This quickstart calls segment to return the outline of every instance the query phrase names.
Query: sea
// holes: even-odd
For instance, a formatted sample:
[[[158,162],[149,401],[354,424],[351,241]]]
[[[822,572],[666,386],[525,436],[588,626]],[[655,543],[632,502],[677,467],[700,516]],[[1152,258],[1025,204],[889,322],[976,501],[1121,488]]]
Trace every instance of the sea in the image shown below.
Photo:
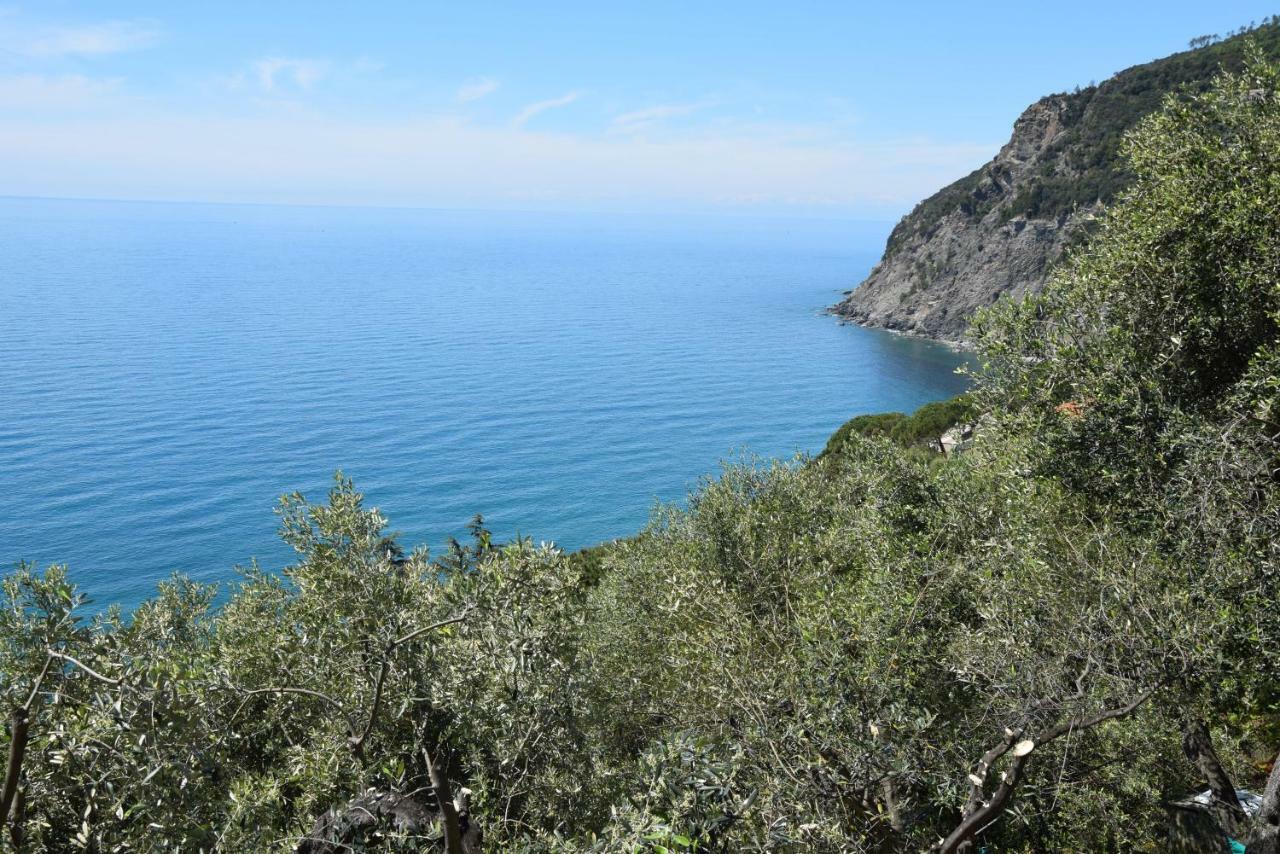
[[[839,425],[856,414],[913,408],[963,391],[963,355],[943,345],[845,325],[822,312],[871,270],[890,224],[837,219],[735,215],[645,215],[413,210],[124,202],[0,198],[0,566],[64,564],[95,606],[138,604],[174,571],[205,581],[228,581],[252,559],[278,570],[295,557],[277,536],[276,499],[295,490],[319,502],[341,469],[387,518],[407,549],[424,543],[437,552],[479,512],[498,538],[525,536],[573,550],[633,533],[644,526],[656,503],[680,502],[724,461],[815,454]]]

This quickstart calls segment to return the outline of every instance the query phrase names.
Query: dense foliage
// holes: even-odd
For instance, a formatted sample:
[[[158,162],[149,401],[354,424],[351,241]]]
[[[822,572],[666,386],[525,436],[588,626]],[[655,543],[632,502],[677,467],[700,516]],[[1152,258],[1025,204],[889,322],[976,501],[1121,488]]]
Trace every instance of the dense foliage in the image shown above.
[[[1165,802],[1209,784],[1220,829],[1241,838],[1280,829],[1279,771],[1257,828],[1231,803],[1235,785],[1261,787],[1280,738],[1280,73],[1258,56],[1243,70],[1145,120],[1123,146],[1135,181],[1042,297],[989,311],[975,326],[981,361],[969,406],[984,416],[972,450],[940,461],[894,442],[905,415],[874,429],[849,429],[818,461],[732,465],[631,539],[575,556],[525,541],[497,545],[478,521],[469,544],[406,555],[349,481],[339,478],[325,502],[283,498],[280,526],[298,561],[278,574],[250,566],[220,605],[212,589],[176,577],[133,615],[89,615],[64,570],[23,567],[6,580],[0,622],[0,694],[12,712],[6,747],[20,758],[0,800],[9,846],[28,851],[478,850],[833,851],[964,850],[973,842],[995,851],[1170,850]],[[915,417],[934,426],[958,415],[949,404]]]
[[[1120,149],[1126,133],[1145,117],[1155,111],[1170,93],[1203,94],[1220,70],[1240,71],[1248,42],[1271,58],[1280,57],[1280,21],[1270,18],[1260,25],[1221,41],[1193,39],[1193,49],[1124,70],[1100,84],[1050,97],[1063,103],[1061,136],[1041,155],[1039,173],[1007,204],[999,194],[984,194],[978,191],[989,168],[984,166],[923,201],[901,222],[889,239],[886,254],[892,254],[912,234],[930,234],[942,218],[956,211],[971,219],[981,219],[1000,205],[1002,222],[1019,216],[1054,220],[1079,208],[1113,201],[1135,177]]]
[[[968,395],[960,395],[951,399],[925,404],[909,415],[901,412],[891,412],[856,416],[845,423],[831,436],[819,458],[824,459],[841,451],[852,436],[889,439],[903,448],[927,451],[950,427],[972,420],[977,413],[972,400]]]

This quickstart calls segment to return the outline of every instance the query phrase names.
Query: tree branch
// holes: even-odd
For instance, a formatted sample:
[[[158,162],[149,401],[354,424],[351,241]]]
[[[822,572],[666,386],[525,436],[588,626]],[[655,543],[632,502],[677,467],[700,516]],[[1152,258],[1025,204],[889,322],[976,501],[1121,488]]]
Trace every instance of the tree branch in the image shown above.
[[[469,604],[463,611],[456,616],[419,629],[413,631],[397,639],[390,644],[390,649],[397,647],[417,638],[422,635],[437,629],[464,621],[474,606]]]
[[[50,651],[46,657],[41,671],[33,683],[31,691],[24,705],[13,710],[10,717],[10,747],[3,787],[0,791],[0,826],[7,822],[17,791],[29,735],[30,711],[42,685],[50,670],[53,659]],[[20,836],[20,832],[16,830],[16,815],[15,826],[12,830]]]
[[[23,707],[26,712],[29,712],[39,692],[41,686],[51,667],[53,659],[50,655],[46,655],[45,662],[39,675],[33,683],[32,689]],[[3,820],[1,816],[0,820]]]
[[[1255,825],[1246,849],[1246,854],[1277,854],[1280,850],[1280,755],[1277,755],[1263,793],[1262,804],[1255,820]]]
[[[29,733],[29,713],[27,707],[18,707],[12,712],[10,718],[11,740],[3,792],[0,790],[0,824],[8,821],[9,812],[17,790]]]
[[[1272,825],[1280,826],[1280,755],[1277,755],[1264,790],[1262,804],[1257,817],[1261,822]]]
[[[313,697],[327,702],[345,713],[345,708],[342,703],[330,696],[313,690],[302,688],[285,686],[243,690],[243,693],[247,696],[270,693],[277,694],[299,694]]]
[[[1011,729],[1006,729],[1003,741],[986,752],[977,764],[968,778],[970,785],[970,795],[961,814],[966,816],[970,814],[980,806],[984,795],[986,776],[991,766],[1013,746],[1019,733]]]
[[[26,815],[26,788],[19,786],[13,808],[13,813],[9,827],[11,843],[15,852],[20,852],[24,850],[23,846],[25,839],[24,823]]]
[[[72,656],[49,649],[47,652],[49,656],[65,661],[75,666],[90,676],[102,682],[110,685],[117,686],[121,684],[119,679],[115,679],[102,675]]]
[[[381,662],[379,672],[376,680],[373,703],[364,728],[360,734],[351,739],[350,744],[352,751],[358,758],[362,758],[364,745],[373,728],[379,712],[383,693],[384,683],[390,667],[390,657],[395,645],[389,645]]]
[[[971,811],[967,805],[960,824],[943,840],[933,846],[930,850],[942,854],[954,854],[970,846],[974,835],[998,818],[1019,782],[1032,753],[1039,747],[1072,731],[1088,729],[1110,720],[1127,716],[1149,699],[1160,686],[1158,685],[1142,693],[1125,705],[1090,715],[1078,714],[1041,731],[1036,737],[1012,744],[1018,733],[1007,729],[1004,741],[987,752],[978,766],[982,773],[970,775],[971,792],[968,804],[976,804]],[[983,789],[979,785],[985,779],[986,769],[983,765],[991,757],[998,758],[1011,750],[1014,758],[1001,777],[1001,782],[993,792],[989,801],[982,802]]]
[[[386,645],[375,682],[373,702],[365,725],[362,731],[350,739],[350,745],[357,758],[362,757],[364,746],[376,722],[380,709],[385,683],[390,667],[390,658],[397,648],[437,629],[464,621],[474,606],[468,605],[462,612],[451,618],[420,628],[390,642]]]

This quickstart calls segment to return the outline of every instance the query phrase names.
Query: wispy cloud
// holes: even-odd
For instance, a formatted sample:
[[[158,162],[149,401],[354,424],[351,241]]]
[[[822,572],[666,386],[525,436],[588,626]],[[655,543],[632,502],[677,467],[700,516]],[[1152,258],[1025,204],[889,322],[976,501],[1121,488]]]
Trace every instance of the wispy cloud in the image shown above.
[[[549,110],[566,106],[578,100],[581,96],[581,92],[573,91],[559,97],[532,103],[523,108],[512,121],[513,127],[522,127],[529,121],[540,114]]]
[[[615,132],[629,133],[641,131],[652,127],[668,119],[688,115],[705,106],[701,104],[669,104],[654,106],[633,111],[615,116],[609,128]]]
[[[472,102],[483,98],[495,92],[500,86],[499,81],[486,77],[467,82],[458,89],[456,95],[456,100],[461,103]]]
[[[77,74],[59,75],[32,74],[0,75],[0,107],[11,110],[18,109],[35,108],[43,111],[81,106],[97,102],[104,96],[118,90],[121,82],[118,78],[96,79]]]
[[[98,24],[48,29],[31,35],[20,52],[30,57],[37,58],[87,57],[120,53],[148,47],[159,38],[159,30],[149,22],[116,20]]]
[[[275,57],[268,57],[252,63],[253,71],[260,86],[264,91],[273,92],[285,84],[304,90],[309,89],[327,73],[328,63],[316,60]]]

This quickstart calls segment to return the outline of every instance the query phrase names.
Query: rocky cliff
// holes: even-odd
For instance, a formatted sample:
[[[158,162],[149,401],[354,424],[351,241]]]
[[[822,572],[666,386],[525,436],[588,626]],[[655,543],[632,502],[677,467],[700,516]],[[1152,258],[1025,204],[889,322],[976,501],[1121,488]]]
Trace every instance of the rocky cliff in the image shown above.
[[[1119,157],[1123,135],[1173,91],[1204,89],[1221,68],[1239,68],[1248,39],[1270,56],[1280,56],[1280,24],[1273,19],[1263,25],[1170,57],[1123,71],[1101,84],[1071,93],[1047,96],[1030,107],[1016,120],[1010,140],[990,162],[921,203],[891,232],[883,258],[864,282],[831,310],[861,324],[949,340],[962,340],[972,313],[1006,295],[1016,298],[1042,289],[1050,269],[1069,246],[1084,239],[1094,215],[1120,192],[1130,179]]]

